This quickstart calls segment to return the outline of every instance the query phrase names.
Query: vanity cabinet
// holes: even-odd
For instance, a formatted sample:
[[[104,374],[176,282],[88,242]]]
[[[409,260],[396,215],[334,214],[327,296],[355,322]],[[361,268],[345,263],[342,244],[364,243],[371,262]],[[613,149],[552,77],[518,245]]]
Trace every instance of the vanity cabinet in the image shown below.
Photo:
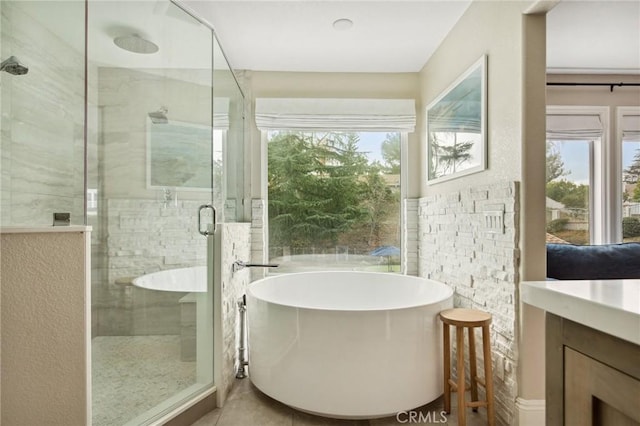
[[[546,312],[546,425],[587,426],[585,425],[640,426],[640,346],[575,322],[551,313]]]

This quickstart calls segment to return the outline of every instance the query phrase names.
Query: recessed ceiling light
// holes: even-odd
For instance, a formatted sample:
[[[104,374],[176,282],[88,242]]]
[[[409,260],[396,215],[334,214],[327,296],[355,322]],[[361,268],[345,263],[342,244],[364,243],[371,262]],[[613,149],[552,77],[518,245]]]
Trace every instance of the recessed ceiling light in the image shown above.
[[[350,29],[353,25],[353,21],[347,18],[341,18],[333,22],[333,25],[334,29],[341,31]]]

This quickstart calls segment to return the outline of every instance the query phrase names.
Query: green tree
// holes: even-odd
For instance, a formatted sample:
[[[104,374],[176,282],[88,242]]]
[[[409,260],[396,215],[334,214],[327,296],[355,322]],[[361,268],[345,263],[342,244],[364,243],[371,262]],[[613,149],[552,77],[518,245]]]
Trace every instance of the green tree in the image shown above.
[[[394,191],[389,187],[384,179],[380,169],[375,165],[370,168],[365,178],[366,182],[365,189],[363,193],[362,206],[368,213],[367,221],[365,224],[367,232],[367,244],[371,247],[380,246],[383,242],[383,235],[385,231],[385,223],[393,212],[397,210],[397,206],[399,203],[399,191]]]
[[[554,141],[547,141],[546,146],[546,182],[548,183],[560,177],[565,176],[570,173],[564,169],[564,163],[562,159],[559,151]]]
[[[400,132],[394,133],[387,133],[384,141],[382,142],[381,149],[382,156],[385,162],[385,171],[390,174],[400,174],[401,154]]]
[[[358,135],[351,133],[316,133],[282,132],[275,135],[269,142],[268,159],[269,229],[271,244],[299,248],[313,246],[334,246],[340,236],[353,229],[355,225],[367,222],[371,218],[370,207],[366,202],[371,192],[369,181],[375,173],[369,164],[366,155],[357,151]]]
[[[640,175],[640,149],[637,149],[632,162],[624,171],[624,181],[627,183],[635,183],[639,181]],[[635,200],[635,194],[634,197]]]
[[[569,208],[587,208],[589,193],[589,189],[588,185],[580,184],[579,185],[563,179],[563,180],[548,182],[546,188],[546,196],[563,204]]]
[[[633,201],[640,202],[640,184],[636,184],[636,186],[635,186],[632,194],[631,201]]]

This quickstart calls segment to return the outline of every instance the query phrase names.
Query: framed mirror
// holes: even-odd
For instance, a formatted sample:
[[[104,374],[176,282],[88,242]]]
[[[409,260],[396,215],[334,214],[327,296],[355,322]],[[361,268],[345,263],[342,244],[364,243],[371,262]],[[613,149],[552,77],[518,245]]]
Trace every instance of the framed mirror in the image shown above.
[[[483,55],[427,107],[427,163],[428,167],[427,184],[433,184],[485,170],[487,165],[486,106],[486,80],[487,56]]]

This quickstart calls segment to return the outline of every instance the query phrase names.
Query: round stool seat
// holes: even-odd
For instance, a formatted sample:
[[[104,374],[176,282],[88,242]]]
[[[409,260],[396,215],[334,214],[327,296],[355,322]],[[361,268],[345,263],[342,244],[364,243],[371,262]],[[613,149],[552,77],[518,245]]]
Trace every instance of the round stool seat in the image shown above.
[[[481,327],[490,324],[492,319],[491,314],[479,310],[462,308],[454,308],[440,312],[439,315],[441,319],[445,324],[462,327]]]

